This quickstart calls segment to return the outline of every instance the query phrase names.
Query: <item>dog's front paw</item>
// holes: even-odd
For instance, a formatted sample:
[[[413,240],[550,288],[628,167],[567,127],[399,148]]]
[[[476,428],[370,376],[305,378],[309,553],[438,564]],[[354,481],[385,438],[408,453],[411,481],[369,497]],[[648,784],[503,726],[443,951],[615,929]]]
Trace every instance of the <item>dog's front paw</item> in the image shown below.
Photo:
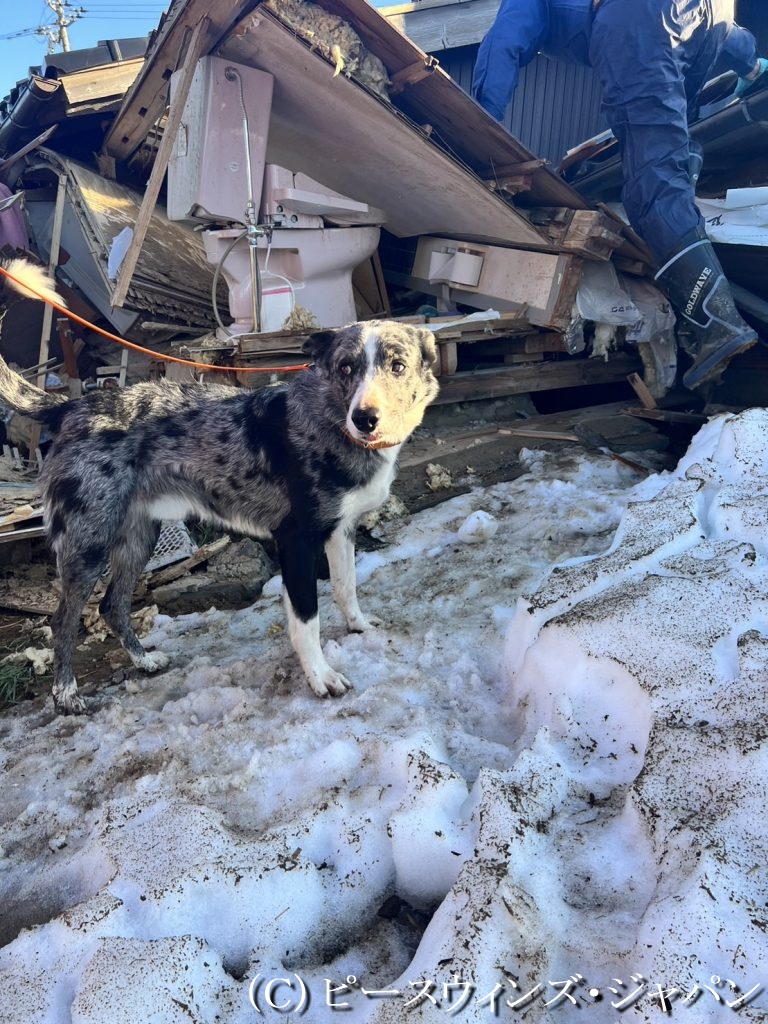
[[[135,666],[148,673],[153,673],[165,669],[170,665],[171,659],[168,655],[158,651],[149,652],[145,651],[142,655],[130,658]]]
[[[351,632],[365,632],[373,628],[380,627],[384,624],[382,620],[376,616],[367,617],[361,613],[348,617],[347,623],[348,627]]]
[[[327,666],[326,670],[314,674],[308,677],[309,684],[315,695],[322,698],[343,696],[353,688],[351,683],[346,677]]]

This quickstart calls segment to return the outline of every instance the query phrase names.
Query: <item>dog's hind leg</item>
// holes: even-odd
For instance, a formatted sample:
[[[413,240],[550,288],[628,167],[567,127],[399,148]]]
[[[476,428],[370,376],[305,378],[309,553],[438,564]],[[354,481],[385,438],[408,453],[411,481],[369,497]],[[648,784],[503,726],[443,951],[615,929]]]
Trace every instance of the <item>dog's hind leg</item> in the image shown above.
[[[337,604],[345,617],[349,629],[354,632],[363,632],[374,626],[381,625],[381,620],[374,617],[368,618],[363,614],[358,602],[356,586],[354,537],[355,526],[342,521],[326,543],[325,550],[328,559],[332,589]]]
[[[66,714],[80,714],[87,710],[85,702],[79,694],[73,661],[82,611],[100,575],[106,568],[108,556],[106,547],[98,548],[94,546],[88,550],[86,558],[79,552],[72,554],[60,549],[58,559],[61,588],[61,598],[51,621],[54,643],[54,678],[52,689],[54,705],[57,711]]]
[[[351,683],[341,674],[332,669],[325,659],[320,642],[317,588],[317,570],[322,548],[322,543],[308,538],[299,531],[282,528],[275,532],[282,571],[285,595],[284,600],[291,641],[312,690],[318,697],[341,696],[351,689]]]
[[[130,619],[132,595],[137,579],[153,552],[160,532],[160,524],[144,515],[134,514],[126,519],[110,553],[111,580],[100,606],[100,613],[123,647],[136,667],[148,672],[154,672],[167,667],[170,662],[169,656],[161,652],[150,652],[145,650],[136,634]]]

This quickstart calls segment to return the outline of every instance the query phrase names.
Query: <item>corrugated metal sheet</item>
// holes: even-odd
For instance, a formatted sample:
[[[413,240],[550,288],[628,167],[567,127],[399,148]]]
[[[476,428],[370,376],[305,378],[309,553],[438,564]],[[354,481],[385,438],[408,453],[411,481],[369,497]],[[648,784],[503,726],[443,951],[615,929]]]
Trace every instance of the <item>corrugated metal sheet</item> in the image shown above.
[[[515,137],[539,157],[549,160],[555,167],[568,149],[603,130],[606,126],[600,115],[600,86],[591,68],[567,64],[540,55],[523,70],[505,125]],[[477,52],[476,45],[438,52],[439,64],[464,91],[470,93],[473,68]]]

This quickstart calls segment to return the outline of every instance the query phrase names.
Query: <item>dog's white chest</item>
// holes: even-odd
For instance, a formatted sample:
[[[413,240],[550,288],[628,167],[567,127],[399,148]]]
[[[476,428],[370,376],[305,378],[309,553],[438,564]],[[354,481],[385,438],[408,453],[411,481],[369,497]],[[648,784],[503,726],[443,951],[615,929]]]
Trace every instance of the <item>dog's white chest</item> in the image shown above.
[[[381,466],[375,476],[364,486],[348,493],[343,499],[341,511],[343,520],[355,521],[362,515],[380,506],[387,499],[396,472],[397,458],[400,445],[395,448],[387,449],[381,452],[382,458]]]

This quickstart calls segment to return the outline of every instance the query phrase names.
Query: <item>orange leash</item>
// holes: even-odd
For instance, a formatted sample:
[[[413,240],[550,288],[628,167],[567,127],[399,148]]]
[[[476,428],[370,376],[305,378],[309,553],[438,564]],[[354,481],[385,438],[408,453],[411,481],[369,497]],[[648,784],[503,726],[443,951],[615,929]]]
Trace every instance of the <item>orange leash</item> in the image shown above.
[[[25,290],[34,294],[42,301],[46,302],[59,312],[81,325],[120,345],[163,362],[174,363],[208,371],[247,373],[276,373],[297,372],[308,368],[310,363],[277,367],[234,367],[200,363],[178,357],[163,355],[128,341],[91,323],[63,306],[48,299],[28,285],[17,282]],[[0,265],[0,274],[15,282],[14,276]]]

